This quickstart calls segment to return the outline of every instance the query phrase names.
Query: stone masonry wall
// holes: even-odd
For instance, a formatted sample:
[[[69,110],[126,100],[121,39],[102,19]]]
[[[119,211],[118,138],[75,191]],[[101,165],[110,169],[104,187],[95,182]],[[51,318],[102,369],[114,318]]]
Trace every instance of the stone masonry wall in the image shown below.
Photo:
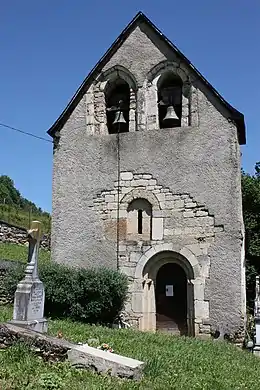
[[[210,261],[209,250],[215,239],[215,235],[224,231],[223,225],[216,226],[213,215],[208,210],[205,205],[198,202],[188,193],[173,193],[169,188],[162,186],[157,178],[148,173],[140,173],[136,174],[130,171],[121,172],[119,186],[120,209],[119,214],[119,231],[120,243],[119,250],[120,270],[127,274],[131,283],[129,300],[126,306],[126,312],[132,324],[137,325],[139,320],[143,315],[142,298],[143,289],[140,282],[136,276],[136,268],[141,255],[156,246],[167,243],[176,247],[180,243],[196,255],[199,263],[199,270],[194,282],[195,296],[195,311],[196,315],[195,324],[198,328],[196,333],[209,333],[209,298],[206,287],[209,282],[210,272]],[[139,234],[136,240],[128,240],[128,205],[135,199],[145,198],[152,206],[151,240]],[[94,199],[93,208],[100,216],[103,221],[105,238],[112,241],[116,241],[117,209],[117,195],[118,181],[110,191],[103,191]]]
[[[3,243],[10,243],[27,246],[28,245],[27,234],[27,230],[23,228],[19,227],[16,226],[3,221],[0,221],[0,244]],[[40,246],[41,248],[46,250],[50,250],[50,235],[48,234],[44,234],[42,238]]]
[[[121,134],[119,143],[121,172],[120,189],[121,202],[120,217],[120,267],[133,276],[137,260],[152,249],[179,248],[189,247],[198,260],[203,280],[195,288],[198,296],[205,297],[195,306],[202,312],[209,307],[210,322],[215,326],[227,324],[231,331],[238,329],[243,323],[245,308],[243,228],[241,193],[240,153],[236,127],[229,119],[230,113],[197,77],[190,67],[186,64],[146,26],[138,26],[105,65],[100,74],[82,97],[60,132],[59,143],[54,153],[53,182],[52,258],[56,262],[84,267],[99,266],[116,267],[116,245],[114,237],[116,229],[116,186],[118,163],[116,134],[108,135],[103,122],[96,128],[97,122],[105,120],[104,112],[100,113],[101,106],[104,102],[103,82],[111,79],[110,75],[118,71],[123,72],[136,94],[136,122],[135,131]],[[170,67],[175,69],[185,84],[183,107],[183,127],[170,129],[158,129],[157,119],[156,78]],[[126,243],[127,227],[127,197],[131,192],[135,197],[139,191],[153,206],[154,224],[151,229],[155,234],[149,242]],[[132,284],[136,305],[140,304],[137,282]],[[131,307],[137,318],[139,309]],[[209,214],[199,215],[201,211]]]

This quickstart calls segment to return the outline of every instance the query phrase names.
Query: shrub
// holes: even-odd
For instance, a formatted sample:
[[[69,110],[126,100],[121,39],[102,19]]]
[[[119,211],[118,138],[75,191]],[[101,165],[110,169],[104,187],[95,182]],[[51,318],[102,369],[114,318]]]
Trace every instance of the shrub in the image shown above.
[[[103,268],[84,269],[80,268],[72,268],[52,262],[43,262],[39,264],[39,276],[44,284],[45,290],[45,315],[58,318],[68,317],[72,319],[93,323],[105,324],[112,323],[122,309],[127,295],[128,285],[126,276],[114,270]],[[4,286],[9,296],[14,296],[17,284],[24,276],[25,264],[18,264],[9,270],[4,282]]]

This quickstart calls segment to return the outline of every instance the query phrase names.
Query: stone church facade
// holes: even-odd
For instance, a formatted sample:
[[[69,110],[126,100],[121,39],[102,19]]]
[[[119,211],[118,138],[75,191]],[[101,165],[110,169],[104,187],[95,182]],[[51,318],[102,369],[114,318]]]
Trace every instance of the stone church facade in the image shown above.
[[[228,333],[243,332],[246,311],[245,293],[244,231],[242,213],[240,175],[240,145],[245,143],[245,130],[244,117],[221,97],[188,60],[143,14],[139,13],[126,28],[85,80],[67,107],[48,132],[54,139],[52,257],[55,262],[81,267],[104,266],[117,268],[129,276],[129,298],[125,308],[126,319],[139,329],[146,330],[164,329],[190,335],[208,334],[217,329],[225,329]]]

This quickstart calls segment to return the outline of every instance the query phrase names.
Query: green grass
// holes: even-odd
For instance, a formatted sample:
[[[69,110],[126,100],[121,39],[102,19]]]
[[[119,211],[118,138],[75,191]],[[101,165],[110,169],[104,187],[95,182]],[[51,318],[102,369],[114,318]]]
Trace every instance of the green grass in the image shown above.
[[[28,258],[28,247],[11,243],[1,243],[0,246],[0,259],[9,260],[16,260],[26,262]],[[39,253],[39,257],[40,261],[43,260],[50,260],[50,252],[42,249],[40,249]]]
[[[70,368],[68,364],[48,364],[33,356],[26,348],[19,345],[10,349],[6,352],[0,352],[0,389],[68,389],[115,390],[120,389],[131,390],[135,389],[146,390],[190,389],[205,390],[249,390],[259,389],[260,367],[260,359],[240,350],[232,345],[220,342],[200,341],[195,339],[176,337],[168,335],[147,333],[130,330],[118,330],[78,323],[67,320],[49,320],[49,334],[56,335],[60,330],[66,339],[76,342],[87,342],[88,338],[98,338],[100,343],[106,342],[112,346],[116,353],[142,360],[146,363],[145,375],[141,382],[137,383],[133,381],[101,376],[87,371],[81,371]],[[12,316],[12,307],[0,308],[0,321],[5,321]]]
[[[28,229],[31,221],[36,220],[42,222],[42,231],[45,233],[49,233],[51,229],[51,217],[45,214],[35,213],[31,213],[30,215],[29,211],[24,210],[17,207],[12,206],[3,204],[0,204],[0,220],[2,220],[11,224]]]

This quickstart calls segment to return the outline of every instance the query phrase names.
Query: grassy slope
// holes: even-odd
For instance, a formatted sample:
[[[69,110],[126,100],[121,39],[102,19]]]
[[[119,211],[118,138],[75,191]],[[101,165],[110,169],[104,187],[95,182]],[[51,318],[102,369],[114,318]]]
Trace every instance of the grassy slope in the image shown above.
[[[99,338],[100,343],[109,343],[114,349],[118,353],[142,360],[146,362],[145,376],[141,383],[100,376],[90,372],[77,370],[69,368],[68,364],[46,364],[29,353],[24,348],[18,347],[0,353],[0,389],[46,389],[50,388],[77,390],[75,389],[107,390],[126,389],[157,390],[180,389],[188,390],[192,389],[205,390],[233,390],[259,389],[260,367],[260,360],[246,352],[242,352],[234,346],[218,342],[205,342],[187,338],[180,338],[168,335],[146,333],[130,330],[116,330],[72,322],[68,320],[49,320],[49,334],[56,335],[58,331],[62,331],[64,337],[73,341],[85,342],[90,338]],[[0,321],[5,321],[11,317],[11,308],[0,308]],[[49,379],[54,387],[46,385]]]
[[[0,246],[0,259],[7,260],[18,260],[26,262],[28,257],[28,248],[25,246],[9,243],[1,243]],[[39,255],[39,259],[42,260],[49,260],[50,258],[50,252],[40,249]]]
[[[24,228],[28,228],[30,224],[30,221],[37,220],[42,222],[42,228],[43,232],[48,233],[50,232],[51,224],[51,218],[46,215],[37,214],[31,213],[33,214],[29,215],[29,211],[26,211],[19,208],[7,205],[1,204],[0,205],[0,220],[2,220],[14,225],[19,226]]]

